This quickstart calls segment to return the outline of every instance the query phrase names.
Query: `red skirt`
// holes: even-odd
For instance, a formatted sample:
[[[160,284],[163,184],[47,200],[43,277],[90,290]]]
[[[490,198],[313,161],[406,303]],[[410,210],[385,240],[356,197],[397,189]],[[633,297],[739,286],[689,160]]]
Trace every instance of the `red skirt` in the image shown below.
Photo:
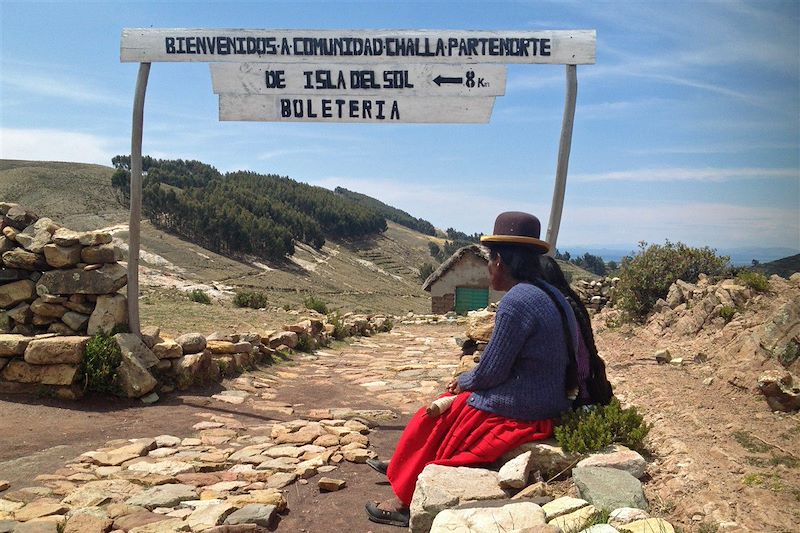
[[[450,408],[437,418],[427,416],[425,408],[420,409],[412,418],[402,434],[389,464],[387,476],[396,495],[405,506],[410,506],[417,478],[426,465],[462,466],[493,462],[509,451],[526,442],[545,439],[553,435],[553,420],[527,422],[508,418],[475,409],[466,403],[471,392],[463,392],[458,395]]]

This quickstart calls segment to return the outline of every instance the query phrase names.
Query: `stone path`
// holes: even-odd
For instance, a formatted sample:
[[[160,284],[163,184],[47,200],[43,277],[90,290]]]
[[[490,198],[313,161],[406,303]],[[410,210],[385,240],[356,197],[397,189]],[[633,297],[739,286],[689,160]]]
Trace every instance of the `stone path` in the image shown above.
[[[376,454],[370,448],[371,427],[407,416],[442,391],[458,361],[458,350],[452,339],[464,328],[457,326],[404,326],[391,333],[369,338],[353,339],[345,346],[320,350],[314,355],[299,354],[286,363],[245,374],[224,384],[227,388],[214,396],[207,412],[196,413],[198,420],[191,435],[167,435],[111,441],[66,462],[62,468],[36,477],[41,486],[0,491],[0,532],[74,532],[124,531],[134,533],[187,531],[236,531],[229,526],[246,523],[274,527],[279,514],[287,515],[287,490],[313,487],[314,496],[356,481],[353,476],[336,475]],[[364,519],[359,508],[347,512]],[[253,423],[254,416],[261,417],[261,423]],[[238,530],[255,531],[251,525]]]

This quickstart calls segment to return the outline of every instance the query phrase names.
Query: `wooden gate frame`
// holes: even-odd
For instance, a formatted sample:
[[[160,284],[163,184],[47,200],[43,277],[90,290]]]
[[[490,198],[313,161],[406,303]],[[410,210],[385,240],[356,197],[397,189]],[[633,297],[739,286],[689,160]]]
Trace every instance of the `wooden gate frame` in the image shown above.
[[[139,275],[138,270],[140,250],[140,232],[142,205],[142,143],[145,95],[151,66],[151,62],[140,62],[139,67],[133,105],[131,146],[130,207],[129,234],[129,252],[127,273],[128,315],[130,332],[140,335],[139,296]],[[554,255],[562,216],[572,138],[577,92],[577,64],[566,64],[566,82],[565,101],[551,210],[545,239],[551,246],[549,255]]]

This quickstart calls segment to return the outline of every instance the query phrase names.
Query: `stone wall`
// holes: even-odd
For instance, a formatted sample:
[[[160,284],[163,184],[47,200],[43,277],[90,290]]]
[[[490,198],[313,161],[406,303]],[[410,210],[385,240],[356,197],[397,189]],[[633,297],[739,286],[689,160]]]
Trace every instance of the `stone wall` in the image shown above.
[[[605,277],[599,279],[590,281],[586,280],[579,280],[571,286],[579,296],[587,309],[598,312],[606,306],[610,304],[613,294],[614,289],[620,280],[617,276],[613,278]]]
[[[76,232],[60,226],[48,218],[41,218],[17,204],[0,203],[0,230],[0,333],[11,333],[29,336],[45,333],[64,335],[91,335],[101,331],[110,332],[115,326],[127,324],[127,305],[125,296],[116,292],[127,284],[127,268],[117,262],[122,258],[122,251],[112,244],[112,235],[102,231]]]
[[[112,235],[102,231],[76,232],[62,227],[48,218],[41,218],[18,204],[0,203],[0,325],[0,393],[35,392],[67,398],[79,397],[82,393],[80,368],[89,336],[99,332],[111,332],[115,327],[127,325],[127,303],[125,295],[116,293],[127,283],[127,268],[117,262],[123,257],[121,251],[112,244]]]

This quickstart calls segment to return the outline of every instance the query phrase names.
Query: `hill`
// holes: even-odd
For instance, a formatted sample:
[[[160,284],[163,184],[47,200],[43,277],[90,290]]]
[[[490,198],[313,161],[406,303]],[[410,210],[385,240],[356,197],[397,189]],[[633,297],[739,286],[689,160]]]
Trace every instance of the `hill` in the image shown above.
[[[761,272],[768,276],[775,274],[785,278],[789,277],[796,272],[800,272],[800,253],[792,256],[787,257],[766,263],[762,263],[755,266],[752,269],[756,271]]]
[[[299,309],[307,296],[314,295],[330,303],[332,308],[344,311],[384,312],[400,314],[410,311],[424,313],[430,310],[430,296],[421,289],[418,266],[430,259],[428,243],[432,238],[389,221],[385,232],[357,238],[330,238],[319,248],[301,243],[297,244],[294,255],[284,261],[268,261],[251,255],[234,258],[214,252],[156,227],[148,221],[143,221],[141,235],[142,320],[163,318],[172,324],[181,319],[186,323],[207,321],[209,332],[220,322],[219,312],[209,313],[208,307],[189,303],[185,293],[193,288],[200,288],[220,300],[229,300],[232,292],[241,287],[266,292],[270,307]],[[120,202],[111,184],[114,168],[104,166],[69,163],[1,160],[0,165],[0,200],[17,202],[72,229],[80,230],[110,228],[121,248],[127,250],[127,226],[130,212]],[[249,321],[263,326],[264,316],[250,315],[248,311],[228,307],[226,320]]]
[[[351,191],[342,187],[336,187],[334,192],[359,204],[372,209],[379,213],[387,219],[406,227],[424,234],[432,236],[436,234],[436,230],[434,226],[426,220],[420,218],[416,218],[404,211],[391,206],[364,194]]]
[[[376,234],[386,230],[386,220],[377,211],[321,187],[313,186],[277,175],[240,171],[223,174],[211,165],[193,160],[164,160],[143,156],[142,211],[155,226],[229,256],[251,254],[264,259],[281,260],[295,252],[294,242],[304,243],[319,249],[327,238],[355,238]],[[130,156],[116,156],[111,160],[116,169],[112,177],[112,184],[126,202],[130,187]]]
[[[264,327],[265,322],[282,320],[251,310],[233,308],[229,302],[234,291],[240,288],[263,291],[268,299],[268,305],[279,315],[284,309],[302,309],[304,299],[313,295],[329,303],[329,307],[346,312],[427,313],[430,309],[430,295],[422,290],[418,267],[431,260],[429,243],[443,244],[442,240],[388,221],[385,232],[354,238],[329,238],[320,248],[296,242],[294,256],[280,261],[271,261],[248,255],[236,258],[217,253],[143,221],[141,231],[140,282],[142,323],[158,323],[176,331],[212,331],[231,321]],[[115,169],[99,165],[67,163],[0,160],[0,200],[17,202],[74,230],[106,228],[113,233],[117,244],[127,252],[129,212],[110,183]],[[211,308],[190,302],[186,293],[193,289],[205,290],[216,302]],[[589,273],[571,265],[562,265],[574,280],[595,277]],[[224,313],[216,305],[225,305]]]

